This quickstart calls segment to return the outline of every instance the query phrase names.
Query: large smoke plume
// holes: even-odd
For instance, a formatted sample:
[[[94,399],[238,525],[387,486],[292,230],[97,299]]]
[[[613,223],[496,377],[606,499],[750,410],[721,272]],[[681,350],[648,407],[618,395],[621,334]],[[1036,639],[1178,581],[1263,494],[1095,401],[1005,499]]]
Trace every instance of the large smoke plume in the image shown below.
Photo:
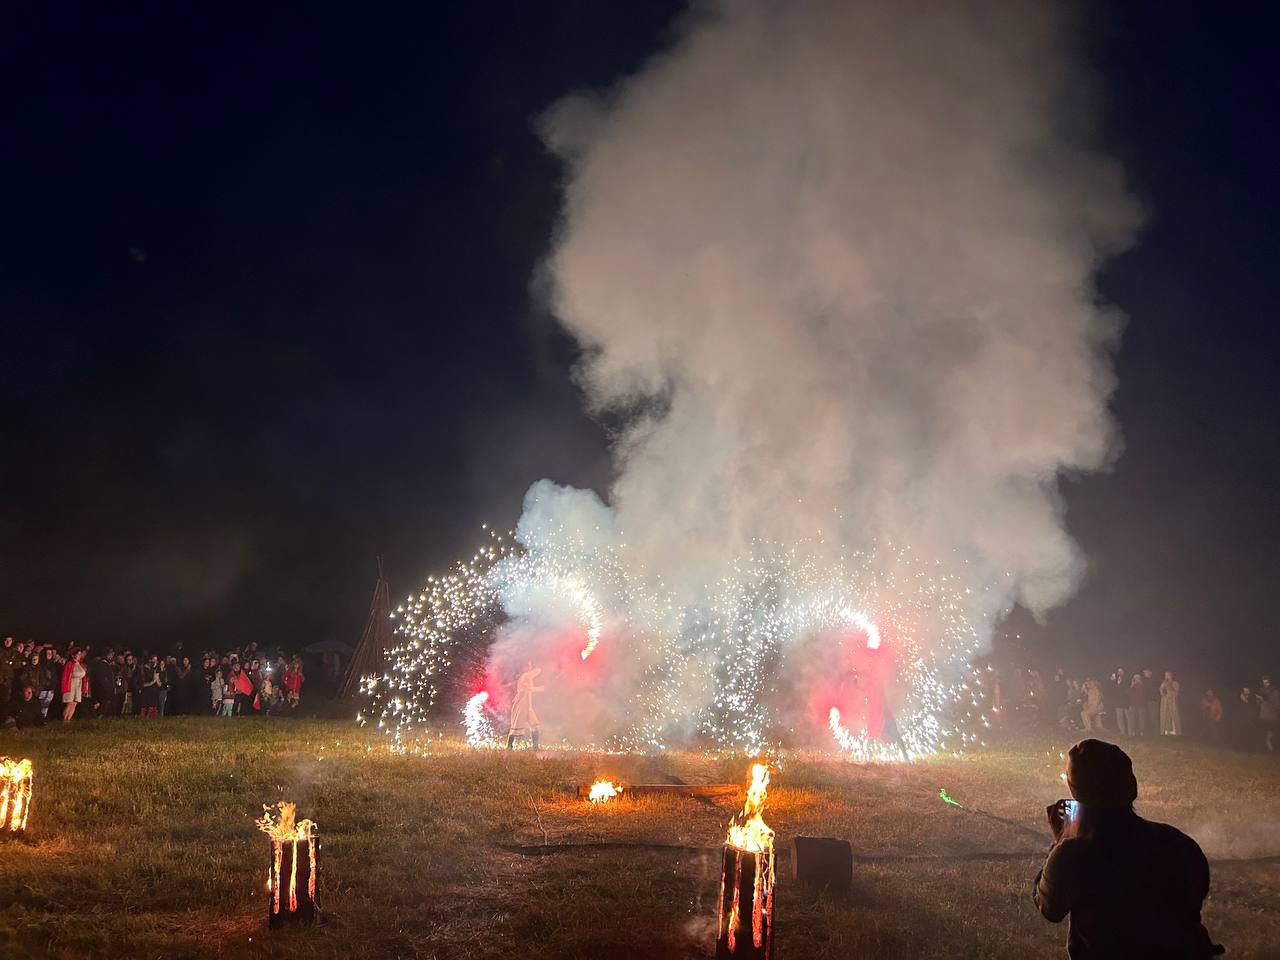
[[[1082,574],[1081,557],[1066,530],[1058,485],[1061,475],[1105,468],[1117,451],[1117,431],[1107,409],[1119,320],[1097,301],[1092,278],[1102,261],[1130,244],[1140,217],[1117,164],[1093,146],[1093,79],[1082,63],[1070,12],[1046,3],[789,1],[700,3],[686,16],[674,45],[608,92],[570,95],[541,118],[544,140],[566,166],[564,216],[544,274],[552,310],[584,349],[578,375],[589,407],[623,424],[615,440],[617,476],[604,529],[626,540],[631,555],[689,603],[724,564],[760,539],[790,543],[802,538],[835,552],[901,542],[983,590],[980,629],[1017,601],[1039,614],[1068,598]],[[602,528],[598,500],[544,485],[530,492],[522,529]]]

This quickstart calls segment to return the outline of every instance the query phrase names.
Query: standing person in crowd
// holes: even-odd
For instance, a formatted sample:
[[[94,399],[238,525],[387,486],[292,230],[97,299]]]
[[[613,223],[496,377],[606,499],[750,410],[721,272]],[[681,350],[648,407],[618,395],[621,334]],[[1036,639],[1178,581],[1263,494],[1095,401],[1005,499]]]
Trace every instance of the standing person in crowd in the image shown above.
[[[236,715],[243,716],[251,715],[253,711],[253,704],[255,693],[255,687],[248,670],[242,665],[236,673],[234,711]]]
[[[1131,677],[1126,695],[1127,699],[1126,714],[1129,736],[1145,736],[1146,694],[1141,673],[1135,672]]]
[[[162,700],[161,696],[163,688],[163,667],[156,654],[150,654],[146,663],[141,670],[139,680],[139,692],[140,714],[145,717],[159,717]]]
[[[84,650],[73,646],[70,651],[69,658],[64,666],[61,681],[61,688],[63,707],[63,721],[68,724],[74,715],[77,705],[85,698],[89,696],[89,683],[88,670],[83,666]]]
[[[1060,724],[1063,718],[1063,706],[1066,696],[1066,684],[1065,673],[1062,669],[1058,668],[1049,684],[1046,693],[1050,706],[1046,713],[1046,721]]]
[[[1075,678],[1069,678],[1066,682],[1066,696],[1064,706],[1064,714],[1060,725],[1070,728],[1074,728],[1076,724],[1076,718],[1083,706],[1084,694],[1082,686]]]
[[[1097,726],[1099,730],[1103,729],[1102,717],[1103,711],[1103,698],[1101,686],[1095,678],[1088,678],[1084,685],[1084,694],[1085,700],[1081,715],[1083,728],[1086,732],[1091,731]]]
[[[16,675],[20,662],[17,658],[19,654],[12,637],[5,637],[3,641],[4,646],[0,651],[0,716],[5,715],[7,710]]]
[[[238,664],[228,668],[224,677],[224,684],[220,709],[221,716],[230,717],[234,715],[236,688],[239,670]]]
[[[178,668],[176,658],[170,655],[161,659],[161,678],[159,716],[169,716],[173,714],[176,704],[172,702],[178,674]]]
[[[1128,676],[1122,668],[1117,668],[1110,678],[1114,713],[1118,735],[1132,734],[1127,721],[1127,694],[1129,686]]]
[[[41,658],[41,669],[38,682],[37,693],[43,715],[47,717],[49,709],[55,698],[61,672],[56,663],[55,654],[52,648],[46,648]]]
[[[1147,713],[1145,729],[1155,736],[1161,730],[1160,721],[1160,696],[1159,683],[1150,669],[1143,669],[1143,682],[1147,697]]]
[[[1164,679],[1160,685],[1160,729],[1162,735],[1181,736],[1181,721],[1178,701],[1180,690],[1180,684],[1174,677],[1172,671],[1165,671]]]
[[[173,669],[170,675],[170,687],[166,715],[185,715],[191,712],[188,700],[189,683],[191,672],[190,659],[184,656],[179,660],[173,657]]]
[[[290,709],[296,709],[300,701],[300,694],[305,678],[300,657],[294,657],[283,675],[283,682],[287,700]]]
[[[1263,676],[1261,683],[1261,688],[1258,694],[1259,704],[1259,722],[1261,727],[1263,747],[1268,752],[1275,752],[1275,746],[1274,741],[1277,722],[1280,717],[1280,691],[1273,685],[1270,676]]]
[[[189,655],[184,655],[181,660],[181,666],[180,671],[185,712],[190,715],[198,715],[204,713],[209,688],[204,679],[203,671],[197,668]]]
[[[215,679],[220,679],[225,686],[225,674],[219,670],[217,657],[213,652],[207,652],[204,658],[202,674],[204,693],[210,693]],[[210,695],[208,699],[210,706],[209,715],[217,715],[221,709],[221,696],[215,701]]]
[[[135,682],[138,669],[136,657],[130,652],[126,652],[118,676],[119,690],[118,694],[121,704],[120,715],[132,715],[135,711]]]
[[[214,676],[210,683],[209,687],[210,693],[211,713],[216,715],[220,713],[223,696],[226,685],[221,670],[215,670]]]
[[[261,679],[259,684],[257,702],[258,708],[263,715],[269,715],[276,702],[276,686],[271,675],[269,667],[261,672]]]
[[[1253,692],[1250,687],[1243,687],[1239,692],[1228,714],[1229,729],[1231,745],[1237,749],[1252,750],[1256,747],[1256,713],[1257,709]]]
[[[1208,689],[1201,700],[1201,714],[1205,729],[1206,739],[1212,744],[1220,746],[1222,739],[1223,704],[1213,689]]]
[[[128,651],[122,651],[115,661],[113,669],[114,679],[114,688],[112,702],[113,715],[122,717],[125,713],[125,704],[127,692],[127,677],[130,670],[129,662],[131,655]]]
[[[98,716],[109,716],[114,699],[115,686],[114,663],[114,651],[108,650],[96,657],[90,664],[89,686],[93,712]]]

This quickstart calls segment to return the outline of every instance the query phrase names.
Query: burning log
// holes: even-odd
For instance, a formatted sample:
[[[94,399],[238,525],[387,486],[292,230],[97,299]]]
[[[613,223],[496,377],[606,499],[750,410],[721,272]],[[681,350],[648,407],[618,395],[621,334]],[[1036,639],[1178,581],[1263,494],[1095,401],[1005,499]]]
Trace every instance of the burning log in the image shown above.
[[[15,836],[25,831],[31,802],[33,773],[31,759],[16,760],[6,757],[0,757],[0,835]]]
[[[628,796],[638,797],[643,796],[681,796],[699,798],[713,798],[729,796],[738,793],[742,787],[736,784],[633,784],[623,785],[615,783],[616,789],[621,793],[625,791]],[[578,785],[578,796],[589,799],[596,785]]]
[[[589,787],[588,798],[592,804],[602,804],[607,802],[620,794],[620,789],[611,781],[599,779]]]
[[[767,764],[752,765],[752,781],[742,813],[731,822],[724,848],[718,914],[716,952],[716,960],[771,960],[773,953],[773,923],[775,868],[773,832],[762,819],[769,775]]]
[[[271,805],[264,805],[264,815],[255,823],[271,839],[271,854],[267,883],[269,928],[276,929],[289,923],[308,924],[315,922],[318,916],[316,859],[318,847],[315,825],[311,820],[296,821],[296,804],[281,800],[275,807],[275,816]]]
[[[853,857],[850,843],[844,839],[813,837],[795,837],[791,842],[791,863],[793,880],[809,886],[822,887],[839,892],[848,891],[852,882]]]

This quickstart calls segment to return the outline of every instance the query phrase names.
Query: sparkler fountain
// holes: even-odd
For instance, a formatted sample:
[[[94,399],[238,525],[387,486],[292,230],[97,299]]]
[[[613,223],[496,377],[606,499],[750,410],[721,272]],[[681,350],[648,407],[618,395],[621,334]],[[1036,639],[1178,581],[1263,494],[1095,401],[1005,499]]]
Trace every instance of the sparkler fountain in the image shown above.
[[[439,730],[440,709],[459,702],[467,740],[474,746],[494,746],[500,708],[489,688],[462,698],[461,689],[474,683],[477,669],[492,675],[495,641],[515,624],[525,625],[520,643],[544,644],[546,636],[564,637],[565,664],[582,663],[575,674],[560,673],[559,688],[581,699],[600,686],[625,692],[609,701],[609,730],[577,730],[589,742],[619,750],[660,750],[691,741],[746,755],[802,744],[831,729],[829,745],[859,761],[896,761],[970,745],[977,700],[967,699],[973,678],[970,662],[981,645],[967,614],[976,604],[956,580],[929,571],[905,547],[820,560],[812,544],[784,545],[761,542],[708,589],[708,598],[679,610],[677,601],[627,555],[624,539],[583,548],[582,537],[543,538],[490,534],[490,544],[396,608],[397,640],[386,675],[365,680],[374,702],[372,714],[395,750],[426,753]],[[862,700],[862,709],[844,716],[850,696],[831,677],[845,677]],[[894,730],[875,718],[886,698],[893,701]],[[594,652],[607,649],[607,661],[596,670]],[[874,684],[875,709],[868,708],[867,683]]]

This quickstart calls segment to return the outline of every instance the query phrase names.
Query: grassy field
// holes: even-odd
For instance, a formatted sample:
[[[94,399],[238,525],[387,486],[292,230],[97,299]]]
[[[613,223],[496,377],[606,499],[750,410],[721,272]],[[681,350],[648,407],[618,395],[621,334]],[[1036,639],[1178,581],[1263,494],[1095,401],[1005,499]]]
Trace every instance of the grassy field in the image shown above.
[[[127,718],[0,735],[0,753],[33,757],[38,777],[27,840],[0,844],[0,957],[110,958],[248,957],[317,958],[710,957],[721,844],[728,819],[742,800],[634,799],[594,809],[567,790],[601,773],[628,781],[745,782],[747,762],[686,755],[612,757],[571,753],[477,752],[449,743],[432,759],[390,756],[374,734],[337,721],[178,719],[148,722]],[[1048,734],[1009,742],[972,757],[891,767],[865,767],[828,760],[785,760],[770,787],[767,818],[783,847],[793,834],[846,837],[856,852],[854,891],[847,898],[808,894],[790,885],[782,863],[776,931],[779,958],[1064,956],[1065,928],[1043,922],[1029,900],[1030,883],[1048,842],[1041,822],[1043,806],[1065,793],[1058,777],[1068,739]],[[1182,827],[1200,840],[1214,864],[1206,922],[1233,957],[1274,957],[1280,940],[1280,760],[1165,742],[1140,743],[1131,748],[1140,783],[1139,812]],[[320,827],[322,927],[268,933],[265,921],[266,840],[252,824],[262,804],[292,798]],[[990,816],[950,808],[938,798],[939,786]]]

